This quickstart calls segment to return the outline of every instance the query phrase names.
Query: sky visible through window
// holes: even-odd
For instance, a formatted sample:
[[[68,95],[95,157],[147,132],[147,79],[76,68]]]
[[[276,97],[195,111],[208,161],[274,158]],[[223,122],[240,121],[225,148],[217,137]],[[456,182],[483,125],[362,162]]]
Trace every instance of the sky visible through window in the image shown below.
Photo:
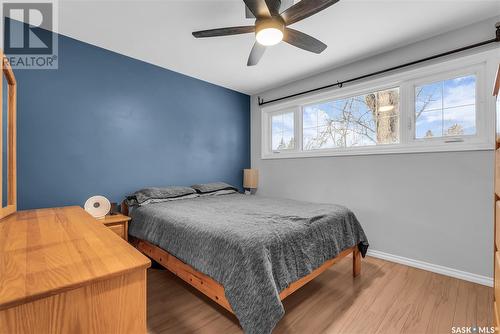
[[[295,147],[294,130],[294,115],[293,111],[288,113],[284,113],[272,116],[271,120],[272,130],[272,151],[281,150],[292,149]]]
[[[415,136],[417,139],[449,136],[476,135],[476,112],[475,108],[476,78],[474,75],[470,75],[428,84],[416,87],[415,92],[415,120],[416,118]]]

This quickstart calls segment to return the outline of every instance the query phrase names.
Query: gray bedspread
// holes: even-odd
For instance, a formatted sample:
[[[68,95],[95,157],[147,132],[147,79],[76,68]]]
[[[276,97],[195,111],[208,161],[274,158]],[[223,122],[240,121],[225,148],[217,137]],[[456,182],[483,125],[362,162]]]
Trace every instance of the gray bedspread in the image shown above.
[[[219,196],[212,196],[146,205],[136,208],[131,212],[132,220],[129,230],[130,235],[150,242],[162,248],[199,271],[208,275],[223,285],[227,298],[246,333],[270,333],[285,313],[278,294],[293,282],[307,275],[326,261],[338,255],[342,250],[358,245],[364,257],[369,243],[353,212],[342,206],[312,203],[237,194]]]

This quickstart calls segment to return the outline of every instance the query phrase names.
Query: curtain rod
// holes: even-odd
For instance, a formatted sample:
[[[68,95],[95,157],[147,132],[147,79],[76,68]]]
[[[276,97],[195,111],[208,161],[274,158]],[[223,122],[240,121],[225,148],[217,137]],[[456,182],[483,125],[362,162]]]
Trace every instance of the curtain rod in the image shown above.
[[[342,81],[338,81],[335,83],[301,92],[270,100],[265,102],[259,95],[258,100],[259,106],[299,96],[329,88],[335,87],[342,88],[344,84],[349,83],[396,70],[431,60],[450,55],[456,53],[471,49],[489,44],[496,42],[500,42],[500,22],[495,25],[496,31],[496,37],[488,40],[463,47],[442,53],[417,60],[400,65],[370,73],[365,75],[360,76],[350,79]]]

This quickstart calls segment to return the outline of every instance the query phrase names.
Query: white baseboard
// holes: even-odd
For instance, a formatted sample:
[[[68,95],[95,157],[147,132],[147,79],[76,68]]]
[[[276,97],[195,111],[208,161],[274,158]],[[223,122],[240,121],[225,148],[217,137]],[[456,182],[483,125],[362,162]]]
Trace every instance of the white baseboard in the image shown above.
[[[389,261],[421,269],[440,274],[464,280],[476,283],[483,285],[493,287],[493,278],[463,271],[443,266],[425,262],[404,257],[383,252],[369,249],[367,255]]]

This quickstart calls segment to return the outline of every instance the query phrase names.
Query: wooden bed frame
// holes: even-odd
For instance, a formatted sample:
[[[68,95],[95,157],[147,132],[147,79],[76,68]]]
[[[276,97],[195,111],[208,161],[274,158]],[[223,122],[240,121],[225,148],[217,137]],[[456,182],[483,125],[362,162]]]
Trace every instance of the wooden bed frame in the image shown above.
[[[161,248],[143,240],[129,236],[129,242],[136,248],[144,254],[157,262],[177,276],[195,288],[231,313],[234,313],[225,295],[223,286],[210,277],[198,271]],[[343,251],[336,257],[327,261],[322,265],[306,276],[296,281],[291,284],[279,294],[281,300],[283,300],[297,290],[315,278],[340,260],[352,253],[353,265],[353,277],[359,276],[361,269],[361,254],[356,245]],[[122,213],[128,216],[128,208],[126,204],[122,202]]]

